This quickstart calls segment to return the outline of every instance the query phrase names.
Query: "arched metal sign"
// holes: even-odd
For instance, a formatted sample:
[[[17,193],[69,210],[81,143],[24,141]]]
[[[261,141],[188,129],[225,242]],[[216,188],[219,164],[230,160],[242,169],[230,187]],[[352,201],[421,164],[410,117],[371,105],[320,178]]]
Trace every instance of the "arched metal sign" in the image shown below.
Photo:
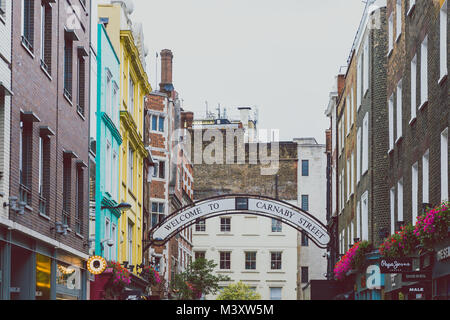
[[[316,218],[307,212],[286,202],[263,196],[235,195],[227,195],[225,196],[214,197],[198,201],[191,205],[180,209],[169,216],[153,228],[150,232],[150,237],[149,246],[152,244],[160,245],[165,243],[178,233],[196,223],[200,220],[204,220],[223,215],[238,214],[250,214],[263,216],[276,219],[300,231],[304,231],[307,236],[318,246],[325,249],[330,241],[330,236],[328,232],[327,227]]]

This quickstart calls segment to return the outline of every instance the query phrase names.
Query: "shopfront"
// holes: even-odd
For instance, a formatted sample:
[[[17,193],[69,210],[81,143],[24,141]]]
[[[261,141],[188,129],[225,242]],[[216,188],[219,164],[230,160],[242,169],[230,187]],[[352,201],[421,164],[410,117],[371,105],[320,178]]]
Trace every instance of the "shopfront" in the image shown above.
[[[380,263],[379,259],[380,257],[378,252],[373,252],[366,255],[365,270],[357,274],[355,278],[355,300],[382,300],[385,286],[384,275],[380,271]]]
[[[450,239],[448,239],[435,247],[434,263],[432,275],[433,286],[433,290],[432,295],[434,300],[450,300]]]
[[[84,266],[85,262],[84,258],[47,243],[30,237],[23,233],[0,227],[0,300],[73,300],[86,299],[87,272]]]

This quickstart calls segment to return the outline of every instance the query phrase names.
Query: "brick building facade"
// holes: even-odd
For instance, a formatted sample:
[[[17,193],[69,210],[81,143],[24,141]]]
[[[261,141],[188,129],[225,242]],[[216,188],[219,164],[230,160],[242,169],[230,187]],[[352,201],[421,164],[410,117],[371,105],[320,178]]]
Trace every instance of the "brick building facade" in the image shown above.
[[[8,284],[3,295],[4,299],[43,299],[76,298],[81,299],[86,297],[86,277],[85,262],[88,257],[88,221],[87,217],[88,205],[88,137],[89,123],[88,92],[89,76],[87,59],[89,44],[90,25],[89,16],[90,1],[81,2],[67,1],[39,1],[26,0],[12,2],[12,86],[14,93],[12,100],[11,117],[10,196],[14,196],[26,206],[22,214],[9,210],[10,229],[1,235],[9,241],[6,250],[10,265],[5,268],[10,274],[3,277]],[[75,286],[69,285],[62,275],[70,270],[74,275]],[[48,284],[36,280],[40,273],[47,274]]]

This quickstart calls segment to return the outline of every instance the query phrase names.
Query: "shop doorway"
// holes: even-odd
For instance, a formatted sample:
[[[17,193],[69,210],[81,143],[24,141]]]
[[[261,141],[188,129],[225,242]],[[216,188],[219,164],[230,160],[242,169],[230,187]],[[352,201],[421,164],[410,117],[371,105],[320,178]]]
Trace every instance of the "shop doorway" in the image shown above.
[[[10,300],[30,300],[34,299],[32,293],[34,286],[32,286],[32,278],[33,262],[32,260],[33,256],[32,252],[23,248],[13,245],[11,249],[11,273],[10,296]]]

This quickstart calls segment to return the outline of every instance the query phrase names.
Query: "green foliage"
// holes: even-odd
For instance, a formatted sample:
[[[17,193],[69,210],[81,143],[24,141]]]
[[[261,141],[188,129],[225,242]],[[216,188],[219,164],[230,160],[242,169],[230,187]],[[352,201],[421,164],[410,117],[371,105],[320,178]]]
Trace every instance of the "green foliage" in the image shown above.
[[[232,280],[228,276],[218,275],[214,275],[214,270],[217,265],[213,260],[208,260],[201,258],[195,260],[190,264],[185,272],[175,275],[171,285],[172,290],[175,294],[175,298],[179,300],[191,300],[200,299],[203,294],[216,294],[219,289],[219,282]]]
[[[222,290],[220,294],[217,298],[217,300],[260,300],[261,298],[260,294],[254,291],[247,285],[240,281],[238,283],[234,283],[229,285]]]
[[[366,257],[365,259],[366,254],[372,251],[373,247],[368,241],[363,241],[359,243],[358,248],[353,258],[352,264],[352,268],[355,270],[362,270],[363,267],[366,261]]]

